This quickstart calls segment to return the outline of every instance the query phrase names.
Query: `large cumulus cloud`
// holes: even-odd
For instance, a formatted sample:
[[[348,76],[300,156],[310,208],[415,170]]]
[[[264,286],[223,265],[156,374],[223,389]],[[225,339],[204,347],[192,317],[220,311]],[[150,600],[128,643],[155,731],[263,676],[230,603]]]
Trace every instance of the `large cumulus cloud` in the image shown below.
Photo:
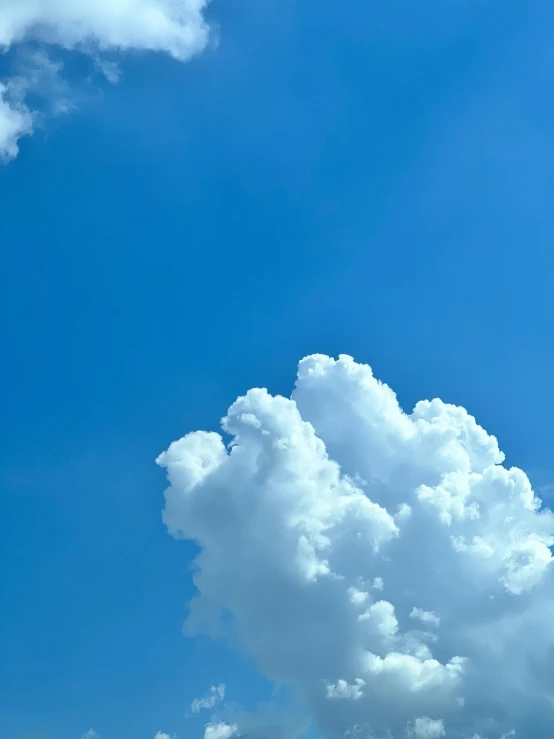
[[[419,402],[409,415],[402,410],[393,391],[374,377],[370,368],[344,355],[337,360],[317,354],[301,360],[295,389],[290,400],[255,388],[233,403],[222,423],[224,433],[193,432],[175,442],[157,459],[169,476],[164,519],[171,535],[194,540],[200,547],[194,580],[199,593],[190,606],[189,629],[237,638],[268,679],[287,684],[305,704],[325,737],[345,735],[443,737],[501,737],[514,731],[537,739],[550,736],[554,691],[554,609],[552,565],[554,518],[535,496],[524,472],[506,468],[495,437],[487,434],[465,410],[436,400]]]
[[[113,61],[103,59],[104,52],[137,51],[151,51],[167,53],[182,62],[203,49],[208,40],[208,30],[203,13],[208,0],[0,0],[0,50],[5,52],[30,41],[51,48],[75,49],[93,56],[100,70],[104,70],[111,81],[117,78]],[[17,155],[19,138],[32,132],[34,115],[20,94],[12,94],[12,80],[6,79],[0,86],[0,158],[9,159]]]

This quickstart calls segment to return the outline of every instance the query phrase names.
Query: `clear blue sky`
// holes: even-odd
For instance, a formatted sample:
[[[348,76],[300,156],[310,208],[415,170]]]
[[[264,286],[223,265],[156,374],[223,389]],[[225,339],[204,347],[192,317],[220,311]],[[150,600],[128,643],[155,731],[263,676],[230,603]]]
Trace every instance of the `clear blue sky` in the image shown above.
[[[436,397],[465,406],[500,441],[510,463],[526,469],[538,487],[552,483],[553,413],[554,58],[552,48],[553,4],[544,0],[376,2],[214,0],[207,17],[218,27],[220,43],[186,64],[156,54],[121,57],[122,79],[23,142],[19,156],[0,170],[1,219],[2,431],[0,471],[0,735],[9,739],[77,739],[92,726],[103,739],[150,739],[158,729],[195,737],[203,721],[185,716],[191,701],[213,683],[226,682],[229,699],[248,707],[271,693],[249,663],[222,645],[182,635],[194,546],[173,541],[161,525],[163,475],[153,460],[174,439],[195,428],[213,429],[235,396],[256,385],[289,395],[297,361],[308,353],[351,354],[389,383],[408,411],[419,398]]]

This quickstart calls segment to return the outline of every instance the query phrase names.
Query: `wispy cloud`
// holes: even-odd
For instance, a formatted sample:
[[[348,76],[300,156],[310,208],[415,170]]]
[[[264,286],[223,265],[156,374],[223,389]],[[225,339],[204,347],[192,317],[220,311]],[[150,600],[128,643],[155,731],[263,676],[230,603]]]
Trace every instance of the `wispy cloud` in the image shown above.
[[[191,709],[193,713],[197,713],[202,710],[211,709],[223,700],[225,695],[225,684],[220,684],[216,686],[212,686],[207,694],[202,697],[194,699],[191,705]]]
[[[39,69],[47,67],[45,60],[56,59],[56,49],[73,50],[90,58],[92,64],[112,83],[118,82],[120,76],[119,67],[112,57],[128,51],[159,52],[167,54],[180,61],[185,61],[202,50],[207,43],[209,32],[203,13],[206,0],[88,0],[82,3],[71,0],[0,0],[0,48],[5,52],[23,48],[31,42],[39,49],[43,62]],[[38,80],[33,75],[38,67],[32,65],[15,76],[10,74],[0,85],[0,156],[5,162],[17,156],[19,139],[32,133],[44,109],[33,107],[30,94],[37,86]],[[59,61],[47,62],[57,67],[56,75],[49,79],[59,86],[61,81]],[[47,105],[45,111],[49,114],[61,111]],[[44,78],[40,82],[41,93],[45,93]],[[54,96],[54,102],[60,103],[62,98]]]

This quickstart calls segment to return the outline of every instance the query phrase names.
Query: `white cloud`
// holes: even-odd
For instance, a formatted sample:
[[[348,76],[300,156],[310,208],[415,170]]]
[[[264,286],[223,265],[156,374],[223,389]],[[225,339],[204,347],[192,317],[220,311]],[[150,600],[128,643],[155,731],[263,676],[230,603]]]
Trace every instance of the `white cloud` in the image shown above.
[[[381,591],[384,589],[384,585],[383,581],[381,577],[375,577],[372,584],[372,588],[376,590]]]
[[[210,709],[214,707],[224,699],[225,695],[225,684],[220,684],[216,686],[212,686],[207,694],[200,698],[195,698],[192,702],[191,707],[192,713],[197,713],[203,710]]]
[[[98,739],[98,735],[95,731],[95,730],[91,728],[86,733],[82,735],[81,739]]]
[[[434,720],[427,717],[417,717],[413,723],[413,725],[409,725],[407,732],[409,736],[413,736],[417,739],[439,739],[445,735],[445,730],[443,720]]]
[[[114,85],[120,81],[121,77],[121,70],[117,63],[111,60],[96,56],[94,60],[95,67],[105,78],[110,83]]]
[[[365,685],[365,681],[357,677],[353,684],[349,684],[344,679],[339,679],[336,684],[329,684],[327,687],[327,697],[333,699],[346,699],[359,700],[363,695],[363,689]]]
[[[31,113],[25,106],[11,102],[8,93],[8,87],[4,84],[0,82],[0,158],[3,160],[9,160],[17,156],[19,150],[18,141],[22,137],[32,132],[33,122]]]
[[[110,82],[119,80],[119,68],[113,60],[105,58],[103,54],[130,51],[149,51],[165,53],[180,61],[185,61],[202,50],[207,43],[209,31],[203,15],[207,0],[85,0],[0,0],[0,50],[5,52],[30,42],[41,45],[42,51],[58,48],[74,50],[90,55],[95,65]],[[19,138],[32,132],[33,116],[25,106],[12,107],[6,97],[5,83],[0,89],[0,155],[4,160],[17,156]]]
[[[158,731],[155,736],[154,739],[172,739],[172,737],[166,733],[161,731]]]
[[[17,156],[19,149],[19,140],[23,137],[31,134],[36,126],[41,124],[45,117],[59,115],[72,109],[71,94],[68,86],[61,74],[63,64],[52,60],[44,50],[31,50],[23,48],[15,57],[12,63],[12,76],[0,84],[0,159],[5,162]],[[40,109],[31,110],[26,101],[31,94],[36,102],[40,101]]]
[[[209,723],[205,728],[204,739],[230,739],[238,734],[238,729],[236,725],[223,722],[217,723]]]
[[[202,14],[206,4],[206,0],[88,0],[82,3],[71,0],[0,0],[0,46],[7,48],[30,38],[70,49],[89,45],[103,50],[149,50],[166,52],[178,59],[185,60],[203,48],[207,39],[207,28]]]
[[[440,617],[432,611],[428,611],[415,607],[413,607],[410,613],[410,618],[417,620],[425,624],[438,627],[440,624]]]
[[[234,403],[222,423],[232,442],[228,447],[217,433],[194,432],[176,442],[157,460],[169,474],[164,520],[172,536],[194,539],[200,548],[194,580],[199,595],[192,601],[188,630],[236,636],[267,678],[288,686],[301,699],[326,737],[338,737],[360,725],[368,736],[403,735],[408,725],[415,732],[446,730],[454,737],[486,736],[495,739],[512,730],[541,739],[549,737],[554,686],[550,655],[554,652],[554,609],[551,547],[554,541],[554,515],[541,508],[523,471],[504,467],[496,438],[487,434],[465,410],[436,400],[419,402],[410,415],[403,412],[392,390],[374,378],[370,369],[344,356],[336,360],[318,354],[301,361],[293,398],[273,397],[266,390],[254,389]]]

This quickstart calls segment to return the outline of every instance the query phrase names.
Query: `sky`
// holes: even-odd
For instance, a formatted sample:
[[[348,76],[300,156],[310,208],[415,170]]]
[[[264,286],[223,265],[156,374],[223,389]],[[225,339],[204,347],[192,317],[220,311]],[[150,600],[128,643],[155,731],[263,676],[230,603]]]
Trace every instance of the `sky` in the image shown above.
[[[441,739],[547,738],[554,706],[552,571],[553,414],[554,134],[552,4],[544,0],[436,0],[379,2],[203,0],[0,0],[0,183],[2,443],[0,461],[0,736],[10,739],[297,739]]]

